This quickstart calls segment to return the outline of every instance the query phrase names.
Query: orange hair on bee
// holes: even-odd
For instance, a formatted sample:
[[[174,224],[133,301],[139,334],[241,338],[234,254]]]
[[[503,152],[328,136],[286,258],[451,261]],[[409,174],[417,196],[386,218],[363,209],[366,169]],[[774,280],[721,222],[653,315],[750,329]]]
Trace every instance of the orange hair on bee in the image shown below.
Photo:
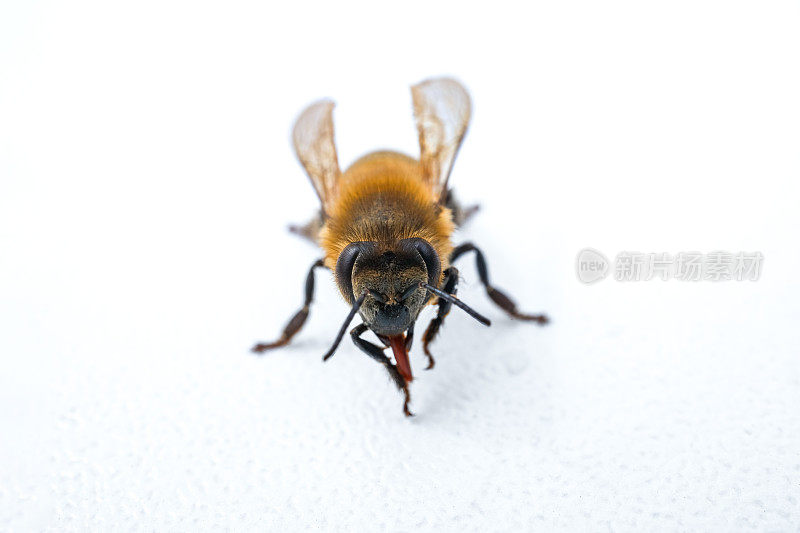
[[[336,196],[331,203],[327,218],[319,236],[319,242],[325,252],[325,265],[333,271],[340,253],[350,243],[360,241],[373,241],[390,250],[401,239],[417,237],[428,241],[440,257],[443,272],[449,265],[449,257],[453,247],[450,238],[454,228],[451,210],[439,204],[439,199],[422,179],[422,168],[417,160],[398,152],[382,151],[369,154],[356,161],[339,177]]]

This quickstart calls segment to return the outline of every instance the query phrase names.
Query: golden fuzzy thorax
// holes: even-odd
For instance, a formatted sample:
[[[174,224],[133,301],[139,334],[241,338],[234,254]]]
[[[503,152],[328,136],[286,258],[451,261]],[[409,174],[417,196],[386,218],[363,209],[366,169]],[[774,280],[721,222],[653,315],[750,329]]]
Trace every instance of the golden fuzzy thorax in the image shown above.
[[[353,163],[338,180],[336,195],[319,235],[319,242],[325,253],[325,266],[334,271],[339,254],[350,243],[360,241],[373,241],[386,250],[392,250],[399,240],[415,237],[426,239],[438,253],[443,271],[450,265],[448,259],[453,247],[450,238],[454,228],[451,211],[438,203],[438,199],[422,180],[422,170],[418,161],[408,156],[394,152],[385,151],[370,153]]]

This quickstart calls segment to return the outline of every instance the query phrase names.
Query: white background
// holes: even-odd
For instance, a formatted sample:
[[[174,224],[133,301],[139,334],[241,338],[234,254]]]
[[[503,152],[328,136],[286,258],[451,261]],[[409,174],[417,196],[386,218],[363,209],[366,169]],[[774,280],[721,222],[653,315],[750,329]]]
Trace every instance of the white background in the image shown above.
[[[556,2],[529,6],[414,3],[361,5],[241,2],[10,2],[0,8],[0,530],[99,530],[294,529],[359,530],[794,530],[800,522],[800,362],[797,214],[800,131],[800,9],[796,2]],[[341,164],[382,146],[417,153],[408,85],[444,73],[468,85],[474,101],[473,123],[451,178],[463,200],[482,202],[482,212],[461,236],[484,247],[493,279],[531,311],[547,311],[554,321],[545,329],[508,320],[485,298],[471,260],[463,261],[461,296],[495,322],[489,330],[454,310],[434,347],[438,366],[428,373],[418,345],[412,353],[414,419],[407,420],[384,370],[345,341],[332,361],[319,362],[347,311],[325,271],[318,276],[317,300],[308,324],[291,347],[258,359],[247,352],[254,340],[272,340],[301,302],[305,270],[320,253],[284,231],[288,222],[301,222],[316,209],[316,199],[290,148],[287,135],[298,111],[318,97],[333,97]],[[758,282],[603,282],[587,287],[575,279],[574,256],[587,245],[605,252],[760,251],[766,259]]]

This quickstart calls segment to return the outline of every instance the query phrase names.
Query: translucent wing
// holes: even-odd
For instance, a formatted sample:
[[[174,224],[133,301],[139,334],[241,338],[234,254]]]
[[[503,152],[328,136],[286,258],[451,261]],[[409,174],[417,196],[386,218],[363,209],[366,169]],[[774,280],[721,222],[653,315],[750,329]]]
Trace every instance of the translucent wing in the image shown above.
[[[321,201],[323,212],[327,213],[330,204],[335,195],[336,185],[340,172],[334,138],[332,114],[334,103],[329,100],[322,100],[312,104],[303,111],[295,123],[292,135],[294,145],[297,156],[307,173]]]
[[[457,81],[447,78],[436,78],[423,81],[411,88],[414,112],[418,130],[421,153],[420,159],[423,170],[423,178],[442,203],[446,200],[447,184],[454,160],[467,129],[471,113],[471,105],[469,95],[463,86]]]

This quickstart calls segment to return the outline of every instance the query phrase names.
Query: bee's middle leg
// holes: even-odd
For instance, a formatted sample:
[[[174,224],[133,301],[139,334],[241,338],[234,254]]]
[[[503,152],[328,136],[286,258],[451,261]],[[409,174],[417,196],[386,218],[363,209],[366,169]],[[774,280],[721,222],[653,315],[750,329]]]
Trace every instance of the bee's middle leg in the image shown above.
[[[388,357],[383,352],[383,348],[368,341],[361,338],[361,335],[368,330],[367,325],[363,323],[350,330],[351,337],[355,345],[370,357],[376,361],[384,365],[398,389],[402,391],[404,395],[404,400],[403,411],[406,416],[413,416],[409,409],[410,398],[410,394],[407,383]]]
[[[518,310],[515,302],[503,292],[491,284],[489,280],[488,271],[485,259],[481,250],[471,243],[465,243],[456,247],[451,254],[450,262],[454,262],[459,256],[471,251],[475,252],[476,264],[480,280],[491,300],[508,314],[513,317],[521,320],[538,322],[541,325],[546,324],[549,320],[547,316],[543,314],[529,314],[523,313]]]
[[[303,326],[309,314],[310,305],[313,299],[315,282],[314,273],[315,268],[324,266],[323,259],[318,259],[310,268],[307,275],[305,287],[305,300],[303,306],[295,314],[286,325],[279,339],[271,343],[258,343],[250,350],[255,353],[263,353],[264,351],[287,345],[291,339]]]
[[[427,369],[431,369],[435,366],[435,361],[428,347],[428,346],[435,338],[445,318],[450,311],[452,304],[446,300],[439,299],[437,306],[438,306],[437,316],[432,319],[423,336],[423,348],[424,352],[428,358],[429,363]],[[442,285],[441,290],[454,296],[457,292],[458,270],[452,266],[444,272],[445,277]]]

